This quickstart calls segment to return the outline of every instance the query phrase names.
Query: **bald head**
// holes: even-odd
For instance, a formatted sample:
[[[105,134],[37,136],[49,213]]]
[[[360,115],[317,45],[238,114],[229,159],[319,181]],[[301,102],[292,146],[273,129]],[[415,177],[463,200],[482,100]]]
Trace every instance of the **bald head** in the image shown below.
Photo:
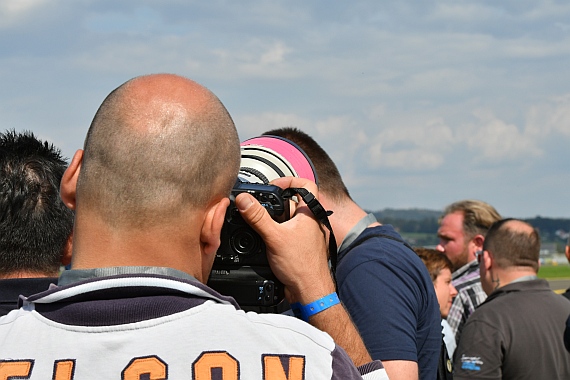
[[[540,242],[540,237],[535,228],[523,221],[515,219],[503,219],[493,224],[487,234],[484,243],[483,249],[492,254],[499,267],[505,269],[515,267],[531,267],[534,271],[538,271],[539,264]]]
[[[239,141],[235,127],[229,114],[217,97],[204,87],[188,79],[175,75],[161,74],[134,78],[113,91],[102,103],[93,120],[85,141],[83,162],[77,185],[77,198],[78,208],[85,207],[96,213],[106,222],[115,227],[141,227],[155,225],[174,219],[190,207],[196,209],[203,209],[212,201],[228,195],[236,178],[240,160]]]

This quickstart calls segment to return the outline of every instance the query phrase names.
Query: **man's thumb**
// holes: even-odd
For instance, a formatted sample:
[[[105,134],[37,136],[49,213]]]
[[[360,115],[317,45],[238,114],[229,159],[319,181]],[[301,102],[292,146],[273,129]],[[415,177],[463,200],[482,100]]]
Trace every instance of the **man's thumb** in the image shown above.
[[[272,220],[267,211],[252,195],[245,193],[241,193],[236,198],[236,206],[244,220],[258,233],[263,237],[270,232],[272,224],[267,219]]]
[[[255,199],[250,195],[245,193],[240,193],[236,198],[235,202],[236,206],[241,213],[245,212],[255,203]]]

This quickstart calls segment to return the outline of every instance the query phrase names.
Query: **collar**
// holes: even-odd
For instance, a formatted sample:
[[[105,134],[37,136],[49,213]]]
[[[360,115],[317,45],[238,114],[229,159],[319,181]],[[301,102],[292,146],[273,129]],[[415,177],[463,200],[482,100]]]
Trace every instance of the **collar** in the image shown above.
[[[551,292],[549,285],[547,281],[539,278],[532,279],[528,278],[534,276],[525,276],[527,279],[520,280],[520,278],[496,289],[490,294],[488,296],[484,303],[488,303],[495,299],[504,295],[517,292],[530,291],[542,291]]]
[[[510,282],[510,284],[515,283],[527,281],[530,281],[538,279],[538,276],[536,275],[526,275],[528,276],[523,276],[514,280]]]
[[[128,267],[112,267],[104,268],[82,269],[73,269],[62,272],[59,278],[58,285],[63,286],[85,280],[104,277],[127,274],[151,274],[160,275],[178,278],[186,280],[192,280],[197,281],[194,277],[184,272],[172,268],[162,267],[136,266],[130,266]]]
[[[371,213],[361,219],[347,234],[343,240],[337,252],[341,252],[349,246],[368,226],[373,223],[377,222],[376,217]]]
[[[477,260],[476,259],[461,267],[452,273],[452,279],[454,280],[467,274],[473,272],[477,270],[479,270],[479,264]]]
[[[106,296],[109,300],[114,297],[133,298],[130,296],[123,296],[117,289],[129,294],[133,292],[143,296],[150,289],[167,289],[167,292],[180,292],[219,302],[225,304],[231,304],[238,308],[237,302],[231,297],[222,295],[189,275],[171,268],[151,267],[115,267],[113,268],[101,268],[82,270],[70,270],[63,273],[65,285],[61,284],[61,276],[57,286],[45,291],[20,300],[20,306],[29,304],[61,302],[76,297],[96,297],[100,294],[111,292]],[[148,270],[144,274],[142,270]]]

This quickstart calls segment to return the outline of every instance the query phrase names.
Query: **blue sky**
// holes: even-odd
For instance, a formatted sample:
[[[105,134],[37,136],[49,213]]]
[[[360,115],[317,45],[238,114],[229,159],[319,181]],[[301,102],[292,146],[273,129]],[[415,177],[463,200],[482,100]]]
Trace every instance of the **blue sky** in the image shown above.
[[[297,126],[313,136],[334,158],[354,199],[366,209],[403,208],[440,209],[458,199],[477,198],[493,204],[504,217],[570,217],[570,153],[570,3],[566,1],[524,0],[498,1],[361,1],[343,2],[317,1],[194,1],[184,0],[136,1],[2,0],[0,10],[0,129],[31,130],[60,147],[68,158],[81,146],[91,119],[106,94],[126,80],[142,74],[168,72],[188,76],[214,91],[230,111],[242,140],[281,126]]]

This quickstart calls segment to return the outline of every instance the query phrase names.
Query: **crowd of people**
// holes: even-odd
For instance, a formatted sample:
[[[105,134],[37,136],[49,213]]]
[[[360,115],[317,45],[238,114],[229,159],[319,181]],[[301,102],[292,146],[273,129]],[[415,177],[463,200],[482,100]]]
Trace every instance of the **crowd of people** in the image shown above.
[[[84,145],[67,163],[58,148],[37,138],[32,132],[0,132],[0,316],[0,379],[86,379],[90,378],[157,379],[474,379],[570,379],[570,300],[551,291],[546,281],[538,278],[540,238],[536,229],[522,220],[503,218],[490,204],[476,200],[455,201],[443,210],[437,235],[440,241],[436,248],[411,247],[396,230],[362,209],[351,197],[333,160],[312,137],[295,127],[272,129],[263,134],[291,140],[313,163],[319,183],[300,177],[283,177],[272,182],[282,188],[305,188],[328,212],[331,230],[336,238],[338,258],[329,258],[328,233],[301,198],[295,205],[290,219],[278,224],[252,195],[243,192],[233,200],[240,215],[263,239],[270,268],[285,287],[287,303],[302,311],[300,319],[291,314],[244,312],[234,299],[207,287],[232,191],[240,166],[240,142],[232,118],[218,98],[205,87],[185,77],[171,74],[154,74],[133,78],[112,91],[100,105],[88,130]],[[566,251],[570,261],[570,240]]]

